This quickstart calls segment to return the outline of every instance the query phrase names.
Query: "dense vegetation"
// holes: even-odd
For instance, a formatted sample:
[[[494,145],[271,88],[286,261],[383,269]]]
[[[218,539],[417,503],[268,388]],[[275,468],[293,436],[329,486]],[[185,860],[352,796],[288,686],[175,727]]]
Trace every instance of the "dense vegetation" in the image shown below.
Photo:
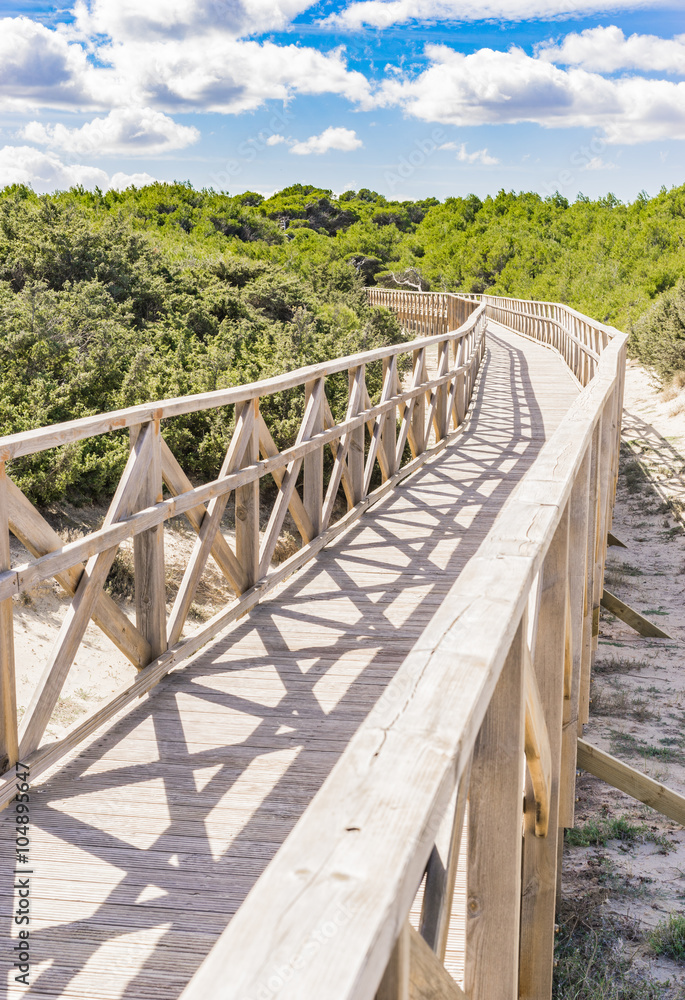
[[[496,197],[392,202],[367,189],[335,196],[329,191],[298,184],[265,199],[253,192],[233,197],[180,184],[156,184],[136,191],[93,193],[80,189],[41,198],[21,185],[0,191],[0,434],[158,398],[213,389],[260,378],[307,363],[398,339],[401,334],[392,316],[366,306],[363,285],[406,282],[408,287],[492,292],[567,302],[599,319],[633,331],[632,350],[664,377],[685,366],[685,186],[624,206],[611,195],[598,201],[500,192]],[[34,498],[44,502],[64,496],[90,498],[109,489],[127,450],[126,439],[113,435],[14,463],[13,473]],[[179,419],[166,431],[172,445],[191,474],[216,472],[231,415],[220,411]],[[274,403],[270,418],[282,443],[290,439],[301,411],[301,394],[291,393]]]

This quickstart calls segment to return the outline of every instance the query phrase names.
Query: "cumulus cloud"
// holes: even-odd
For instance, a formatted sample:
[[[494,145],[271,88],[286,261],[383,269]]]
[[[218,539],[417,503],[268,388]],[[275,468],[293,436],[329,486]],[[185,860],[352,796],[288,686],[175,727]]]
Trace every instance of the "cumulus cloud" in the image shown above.
[[[627,38],[619,27],[613,25],[588,29],[580,33],[571,33],[565,36],[561,43],[547,42],[537,46],[536,53],[540,58],[563,65],[581,66],[585,69],[608,73],[623,69],[633,69],[664,72],[677,75],[685,76],[685,33],[668,39],[653,35],[633,34]]]
[[[0,105],[7,110],[18,110],[47,104],[53,107],[70,106],[88,100],[88,89],[92,73],[84,50],[80,45],[70,44],[65,35],[50,29],[24,16],[0,18]]]
[[[5,146],[0,151],[0,188],[13,183],[28,184],[40,193],[67,189],[78,184],[90,189],[98,187],[104,191],[112,187],[121,189],[132,185],[141,186],[153,182],[154,178],[146,173],[131,174],[117,173],[111,177],[103,170],[97,167],[77,164],[67,164],[61,161],[57,155],[51,152],[46,152],[27,146]]]
[[[273,146],[281,144],[287,141],[284,135],[278,134],[271,134],[266,140],[266,146]]]
[[[141,37],[183,41],[189,35],[203,34],[211,30],[236,38],[282,29],[295,17],[312,5],[312,0],[148,0],[143,4],[138,0],[77,0],[74,10],[75,18],[73,30],[88,39],[94,35],[108,36],[119,41],[135,41]]]
[[[386,79],[374,102],[384,106],[399,105],[416,118],[462,126],[525,122],[534,122],[546,127],[583,127],[601,129],[608,142],[631,144],[662,138],[685,139],[685,84],[637,77],[610,79],[580,68],[563,69],[546,60],[534,58],[515,47],[504,53],[485,48],[466,56],[445,46],[430,46],[425,50],[431,65],[416,77],[406,76]]]
[[[30,142],[55,148],[77,155],[153,155],[184,148],[198,140],[201,136],[197,128],[179,125],[171,118],[161,112],[148,108],[138,109],[115,109],[106,118],[96,118],[79,128],[69,128],[60,123],[46,126],[36,121],[28,123],[20,132],[20,137]]]
[[[522,21],[532,19],[558,19],[609,11],[615,11],[658,6],[659,0],[549,0],[360,0],[349,5],[341,13],[330,15],[323,23],[335,27],[357,30],[365,26],[384,28],[412,21],[444,21],[465,22],[495,20]]]
[[[319,135],[314,135],[303,141],[295,143],[291,148],[290,152],[297,155],[315,154],[320,155],[330,150],[337,150],[347,152],[362,147],[363,143],[357,136],[355,131],[342,127],[329,127]]]
[[[172,0],[170,12],[163,4],[112,4],[104,0],[90,9],[81,5],[80,27],[64,26],[55,31],[24,17],[0,19],[0,109],[13,111],[39,107],[95,110],[122,107],[153,107],[165,111],[195,110],[237,113],[255,109],[270,99],[287,100],[297,94],[336,93],[358,102],[370,93],[369,83],[362,73],[348,70],[343,47],[324,52],[312,47],[252,41],[215,29],[210,13],[218,23],[222,0],[205,3],[207,17],[186,25],[185,16],[192,14],[200,0]],[[286,18],[295,9],[294,2],[274,6],[260,0],[252,11],[247,33],[257,30],[259,10],[266,16]],[[141,19],[158,17],[159,31],[144,32],[135,15],[139,9]],[[182,26],[177,33],[164,29],[165,18]],[[102,34],[85,35],[82,29],[86,21],[94,33],[102,30]]]

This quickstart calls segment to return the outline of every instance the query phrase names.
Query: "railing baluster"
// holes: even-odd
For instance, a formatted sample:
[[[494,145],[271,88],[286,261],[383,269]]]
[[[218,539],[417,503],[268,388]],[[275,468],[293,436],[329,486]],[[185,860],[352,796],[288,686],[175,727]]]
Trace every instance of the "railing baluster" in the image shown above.
[[[310,518],[315,536],[320,533],[322,521],[323,491],[323,446],[315,451],[305,456],[303,465],[304,471],[304,480],[303,499],[305,508]],[[323,390],[312,424],[311,433],[307,436],[312,436],[324,429],[324,405]],[[321,382],[322,390],[324,380],[320,379],[306,384],[305,389],[305,408],[317,384]]]
[[[164,553],[164,527],[162,523],[134,537],[134,570],[136,613],[136,623],[139,630],[150,643],[152,659],[158,656],[167,649]],[[160,419],[150,421],[151,453],[147,478],[140,494],[138,505],[142,508],[153,505],[163,500],[162,479],[162,464]],[[139,434],[144,430],[144,424],[130,427],[130,445],[134,446]]]
[[[364,441],[365,429],[363,424],[351,432],[348,456],[348,466],[351,490],[354,504],[358,503],[363,498],[364,478]],[[358,407],[355,416],[364,410],[365,366],[360,366],[349,370],[349,399],[353,396],[355,381],[358,381]]]
[[[18,738],[13,620],[12,597],[0,602],[0,774],[14,765],[18,759]],[[0,462],[0,572],[10,569],[9,516],[9,503],[5,462]]]
[[[536,1000],[551,996],[554,947],[554,921],[557,876],[559,795],[565,642],[566,593],[568,572],[569,509],[567,505],[543,563],[539,613],[535,653],[535,671],[546,721],[552,762],[549,826],[546,837],[535,836],[535,810],[526,806],[522,890],[520,966],[520,1000]]]
[[[469,826],[467,883],[465,992],[471,1000],[489,1000],[495,996],[504,1000],[516,1000],[518,993],[519,932],[521,887],[521,831],[523,784],[522,764],[524,740],[524,686],[523,682],[525,629],[525,614],[517,631],[479,733],[474,752],[469,799]]]
[[[244,573],[247,588],[253,586],[259,576],[259,481],[256,479],[238,488],[235,493],[236,556]],[[259,458],[259,439],[258,432],[259,400],[255,398],[236,405],[236,418],[243,409],[252,407],[254,411],[254,428],[246,445],[241,466],[245,467],[256,463]]]

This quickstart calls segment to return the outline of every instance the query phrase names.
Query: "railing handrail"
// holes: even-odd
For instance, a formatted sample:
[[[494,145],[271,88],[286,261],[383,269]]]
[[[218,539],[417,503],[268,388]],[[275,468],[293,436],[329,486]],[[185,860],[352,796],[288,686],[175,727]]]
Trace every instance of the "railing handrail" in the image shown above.
[[[459,302],[459,307],[424,317],[420,325],[432,335],[331,360],[248,385],[89,417],[0,439],[0,609],[7,639],[0,642],[0,680],[7,695],[0,732],[0,774],[20,756],[35,778],[152,686],[174,667],[258,603],[387,492],[460,433],[484,353],[485,307]],[[6,459],[127,427],[131,429],[131,451],[103,526],[74,541],[65,544],[6,474]],[[54,743],[40,742],[90,617],[140,671],[134,681]],[[13,699],[15,685],[12,643],[12,597],[53,576],[75,599],[18,729]],[[234,403],[235,425],[218,478],[192,486],[161,435],[161,418]],[[199,535],[168,619],[160,532],[166,520],[183,513]],[[136,605],[136,625],[102,589],[117,547],[130,538],[138,546],[156,546],[156,557],[144,558],[134,549],[136,592],[147,596]],[[294,445],[279,450],[259,409],[259,399],[303,384],[305,388],[304,416]],[[210,551],[237,598],[189,636],[182,637],[188,613]],[[276,567],[270,563],[288,510],[302,539],[302,548]],[[347,371],[349,390],[346,416],[336,420],[326,397],[325,377]],[[279,489],[264,536],[260,539],[258,482],[269,474]],[[227,501],[232,492],[237,500],[235,554],[218,527]],[[383,361],[383,384],[379,401],[372,405],[365,379],[367,364]],[[12,567],[9,560],[9,531],[18,537],[34,558]],[[411,360],[411,384],[400,385],[397,358],[405,353]],[[13,777],[0,779],[0,808],[13,794]],[[323,448],[330,447],[333,460],[330,478],[324,492]],[[345,492],[348,514],[333,513],[340,488]],[[426,352],[435,347],[438,372],[429,376]],[[458,313],[469,316],[457,329],[449,324]],[[371,485],[377,466],[383,479],[380,487]],[[302,472],[302,500],[295,487]],[[172,496],[163,498],[163,482]]]
[[[479,754],[497,752],[481,728],[493,705],[505,664],[521,677],[531,656],[529,632],[538,639],[535,665],[538,704],[549,705],[550,674],[566,695],[566,682],[575,684],[578,718],[587,712],[592,629],[602,577],[606,535],[615,487],[626,336],[614,331],[591,377],[533,464],[505,502],[489,534],[460,575],[431,622],[297,824],[183,993],[183,1000],[254,1000],[265,996],[288,1000],[373,1000],[385,969],[393,986],[383,995],[401,997],[409,960],[408,913],[439,833],[456,799],[452,840],[460,834],[459,803],[480,732]],[[557,819],[539,843],[530,800],[524,819],[530,857],[524,854],[524,878],[531,877],[522,911],[520,890],[505,918],[500,911],[488,927],[493,955],[484,954],[481,926],[478,969],[467,951],[467,980],[481,977],[478,996],[513,995],[518,986],[519,918],[521,911],[521,976],[529,979],[522,996],[549,996],[554,935],[553,915]],[[561,736],[561,715],[555,717],[557,791],[546,789],[556,802],[559,822],[568,817],[568,772],[575,774],[575,739],[572,765]],[[488,965],[502,970],[497,949],[512,957],[506,986],[487,990]],[[521,859],[501,856],[502,876],[521,886]],[[512,836],[520,844],[521,810],[519,798]],[[523,710],[520,701],[503,706],[513,721]],[[521,765],[514,759],[509,769],[514,789]],[[330,948],[320,944],[326,928],[332,928]],[[480,774],[493,781],[492,768]],[[583,316],[596,331],[602,326]]]
[[[463,323],[459,328],[443,333],[365,351],[302,367],[283,374],[233,387],[159,400],[106,412],[0,437],[0,462],[42,451],[71,442],[126,428],[151,420],[165,419],[239,403],[302,386],[314,380],[422,348],[427,348],[446,340],[453,341],[461,339],[468,334],[469,328]]]

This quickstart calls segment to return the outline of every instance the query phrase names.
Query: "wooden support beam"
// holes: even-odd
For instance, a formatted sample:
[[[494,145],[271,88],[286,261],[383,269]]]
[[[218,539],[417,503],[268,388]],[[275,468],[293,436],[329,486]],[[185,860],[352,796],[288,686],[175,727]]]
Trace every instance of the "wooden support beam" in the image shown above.
[[[187,616],[193,601],[208,558],[218,535],[221,522],[230,494],[226,493],[211,500],[204,516],[169,617],[168,630],[168,646],[172,646],[180,639]],[[233,434],[219,473],[220,477],[227,476],[238,467],[243,457],[247,445],[251,442],[255,428],[254,407],[245,407],[236,420]]]
[[[315,536],[314,527],[301,499],[298,493],[294,491],[291,496],[290,513],[302,538],[303,544],[309,543]],[[257,424],[259,439],[259,448],[264,458],[274,457],[279,454],[279,450],[270,433],[262,415],[258,412],[257,419]],[[287,469],[278,469],[270,472],[274,480],[280,488]],[[244,585],[243,590],[248,588]]]
[[[511,647],[476,741],[470,782],[466,927],[465,993],[472,1000],[518,1000],[519,933],[521,886],[521,833],[523,790],[522,760],[524,745],[524,715],[525,613]]]
[[[34,557],[40,558],[48,553],[62,548],[64,542],[8,476],[6,486],[10,530]],[[108,594],[102,591],[99,596],[92,616],[95,623],[139,670],[151,660],[151,645]],[[69,596],[73,598],[83,572],[83,564],[57,573],[55,578]]]
[[[164,523],[155,526],[133,538],[134,560],[134,578],[137,627],[151,645],[151,660],[162,654],[167,649],[165,576],[164,559]],[[160,419],[155,419],[144,425],[131,426],[130,431],[130,441],[132,450],[138,437],[147,427],[150,437],[150,455],[146,481],[140,492],[139,503],[142,508],[153,506],[163,500]]]
[[[220,532],[215,535],[211,551],[212,556],[223,575],[238,595],[246,589],[245,575],[232,550]],[[161,443],[162,455],[162,470],[164,481],[173,497],[193,490],[193,486],[162,437]],[[185,512],[185,516],[195,531],[199,534],[207,509],[203,503]],[[274,453],[278,452],[274,444]]]
[[[363,425],[351,431],[348,457],[347,462],[353,507],[362,500],[364,495],[364,440],[365,430]],[[359,382],[359,410],[353,415],[355,416],[364,408],[366,391],[365,382],[365,366],[359,366],[349,370],[349,398],[351,399],[355,390],[355,382]]]
[[[600,605],[623,621],[641,635],[647,637],[673,639],[670,635],[604,588]]]
[[[444,961],[446,951],[464,821],[469,792],[471,765],[470,761],[465,768],[448,810],[441,824],[427,865],[419,933],[440,961]]]
[[[410,959],[411,943],[410,932],[412,928],[407,921],[400,931],[381,983],[377,991],[375,1000],[410,1000]]]
[[[349,435],[345,435],[343,439],[345,442],[345,452],[344,456],[341,460],[341,477],[335,491],[337,495],[337,487],[342,483],[348,506],[348,510],[354,506],[351,485],[347,463],[347,453],[349,449]],[[327,430],[335,426],[336,422],[333,417],[328,400],[324,397],[324,425]],[[340,448],[342,447],[341,441],[332,440],[330,444],[331,449],[334,459],[337,460]],[[350,418],[358,412],[358,408],[353,412],[348,402],[346,419]]]
[[[619,760],[605,751],[578,738],[577,762],[579,767],[654,809],[661,814],[685,826],[685,797],[652,778]]]
[[[0,773],[4,773],[18,761],[18,738],[13,620],[12,597],[0,602]],[[10,569],[9,518],[9,511],[6,468],[4,462],[0,462],[0,572]]]
[[[410,1000],[466,1000],[466,995],[448,973],[438,958],[421,936],[409,925],[410,959],[410,985],[409,992]]]
[[[89,558],[48,660],[23,719],[20,734],[20,756],[25,757],[38,747],[95,607],[118,547],[116,546]],[[149,423],[135,441],[105,520],[105,526],[124,519],[135,509],[141,490],[146,488],[150,463],[153,459],[154,428]]]
[[[303,502],[310,519],[315,536],[320,533],[322,525],[323,487],[323,446],[305,456],[303,464],[304,468]],[[306,437],[308,438],[324,430],[324,378],[305,384],[305,415],[303,420],[308,422]],[[298,443],[306,438],[298,438]]]
[[[349,510],[353,506],[351,485],[347,461],[351,441],[353,432],[348,432],[337,442],[331,442],[334,459],[322,513],[322,531],[327,530],[333,512],[339,487],[342,480]],[[345,419],[350,419],[359,411],[362,397],[362,378],[359,369],[352,386]],[[324,395],[324,418],[327,423],[330,419],[328,426],[333,426],[333,418],[327,401]]]
[[[563,705],[563,676],[565,637],[566,591],[568,571],[569,514],[568,505],[560,521],[542,566],[542,580],[535,657],[535,671],[550,744],[551,766],[550,804],[547,836],[539,838],[529,811],[525,813],[523,863],[519,995],[522,1000],[540,1000],[551,996],[554,952],[554,924],[557,872],[559,786]]]
[[[552,774],[552,761],[549,737],[540,693],[528,646],[526,641],[523,653],[525,664],[524,678],[525,690],[525,755],[533,786],[536,806],[535,821],[535,836],[546,837],[548,832]]]
[[[607,538],[607,542],[608,546],[627,548],[628,546],[615,536],[612,532],[608,532]]]
[[[245,573],[247,588],[253,586],[259,577],[259,480],[255,480],[235,490],[236,557]],[[258,398],[236,405],[236,417],[239,418],[241,413],[247,408],[254,409],[254,422],[253,429],[245,448],[241,465],[248,466],[256,463],[259,458],[259,441],[257,419],[259,400]]]

